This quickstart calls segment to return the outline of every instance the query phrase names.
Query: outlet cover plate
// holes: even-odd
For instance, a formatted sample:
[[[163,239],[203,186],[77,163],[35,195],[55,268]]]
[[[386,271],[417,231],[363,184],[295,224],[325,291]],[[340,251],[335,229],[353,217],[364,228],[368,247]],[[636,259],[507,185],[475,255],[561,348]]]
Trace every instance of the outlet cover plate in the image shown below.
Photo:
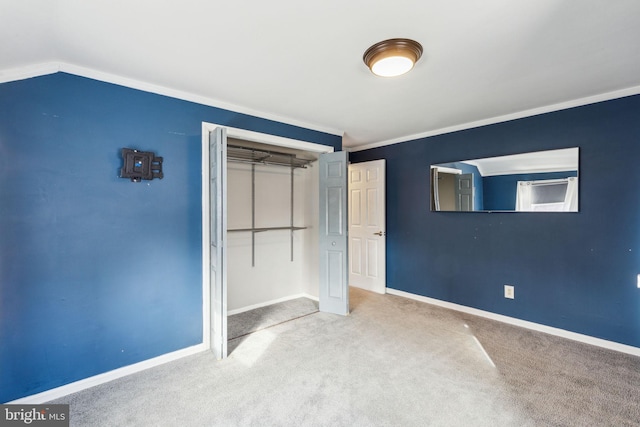
[[[504,285],[504,297],[509,299],[513,299],[515,298],[514,291],[514,286],[510,285]]]

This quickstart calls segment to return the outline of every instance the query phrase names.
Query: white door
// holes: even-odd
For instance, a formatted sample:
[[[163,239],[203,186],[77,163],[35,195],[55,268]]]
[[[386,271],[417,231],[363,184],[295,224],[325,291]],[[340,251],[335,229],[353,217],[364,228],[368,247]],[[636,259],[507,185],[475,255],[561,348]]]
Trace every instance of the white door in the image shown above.
[[[350,262],[349,273],[349,284],[353,286],[384,294],[386,289],[385,270],[386,237],[385,216],[385,159],[353,164],[349,164],[349,258]]]
[[[209,190],[210,194],[209,214],[210,224],[210,308],[210,335],[211,349],[218,360],[227,357],[227,296],[226,257],[225,248],[227,227],[226,208],[226,152],[227,148],[226,129],[222,128],[215,128],[209,135],[209,154],[210,176]]]
[[[319,307],[320,311],[344,315],[349,314],[349,295],[347,267],[348,263],[347,218],[347,152],[342,151],[333,153],[323,154],[319,157],[319,248],[320,255],[319,272],[320,287],[319,292]]]

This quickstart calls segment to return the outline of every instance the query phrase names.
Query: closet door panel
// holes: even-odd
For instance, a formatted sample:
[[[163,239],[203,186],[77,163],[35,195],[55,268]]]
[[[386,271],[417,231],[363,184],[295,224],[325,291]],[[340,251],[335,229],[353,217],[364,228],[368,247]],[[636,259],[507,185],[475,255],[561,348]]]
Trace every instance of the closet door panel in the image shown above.
[[[217,128],[210,133],[209,149],[210,181],[210,200],[209,204],[210,224],[210,308],[211,324],[210,336],[211,348],[217,359],[227,358],[227,301],[226,256],[225,249],[227,224],[226,215],[226,128]]]
[[[344,315],[349,313],[348,265],[347,206],[347,152],[340,151],[321,155],[319,160],[320,180],[319,220],[320,272],[319,307],[321,311]]]

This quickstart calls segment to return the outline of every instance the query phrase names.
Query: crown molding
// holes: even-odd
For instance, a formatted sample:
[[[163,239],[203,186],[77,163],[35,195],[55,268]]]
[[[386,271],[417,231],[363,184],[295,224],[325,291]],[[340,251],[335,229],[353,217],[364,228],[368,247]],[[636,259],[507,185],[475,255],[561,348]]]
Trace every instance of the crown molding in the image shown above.
[[[199,95],[137,80],[63,62],[49,62],[4,70],[0,70],[0,84],[15,81],[62,72],[103,82],[110,83],[134,89],[200,104],[257,117],[307,129],[343,137],[344,132],[338,129],[309,123],[295,119],[261,111]]]
[[[0,84],[15,81],[27,79],[55,73],[60,71],[60,64],[56,62],[52,62],[48,63],[41,63],[22,67],[3,70],[0,70]]]
[[[568,101],[509,114],[438,129],[368,144],[350,147],[344,147],[350,152],[355,152],[401,143],[434,136],[490,125],[538,115],[606,101],[640,94],[640,85],[628,88]]]
[[[15,81],[61,72],[75,75],[174,98],[212,107],[219,108],[308,129],[344,137],[344,131],[334,128],[317,125],[285,117],[190,93],[99,71],[62,62],[48,62],[10,69],[0,71],[0,84]],[[356,152],[425,138],[509,121],[567,109],[640,94],[640,85],[628,88],[609,92],[518,112],[424,132],[357,146],[343,146],[343,150],[350,152]]]

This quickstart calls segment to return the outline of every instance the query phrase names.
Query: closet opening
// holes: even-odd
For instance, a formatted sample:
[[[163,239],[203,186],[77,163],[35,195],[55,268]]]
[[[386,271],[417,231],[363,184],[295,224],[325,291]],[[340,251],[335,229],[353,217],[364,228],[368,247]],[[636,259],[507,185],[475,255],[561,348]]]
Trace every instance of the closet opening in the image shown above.
[[[227,137],[227,265],[228,349],[230,353],[252,333],[318,312],[318,187],[318,153]]]
[[[334,152],[334,147],[203,122],[202,129],[202,209],[203,343],[219,360],[228,356],[228,316],[300,298],[318,301],[319,311],[341,315],[349,315],[347,260],[347,170],[348,154],[343,151]],[[231,162],[228,158],[229,148],[231,144]]]

